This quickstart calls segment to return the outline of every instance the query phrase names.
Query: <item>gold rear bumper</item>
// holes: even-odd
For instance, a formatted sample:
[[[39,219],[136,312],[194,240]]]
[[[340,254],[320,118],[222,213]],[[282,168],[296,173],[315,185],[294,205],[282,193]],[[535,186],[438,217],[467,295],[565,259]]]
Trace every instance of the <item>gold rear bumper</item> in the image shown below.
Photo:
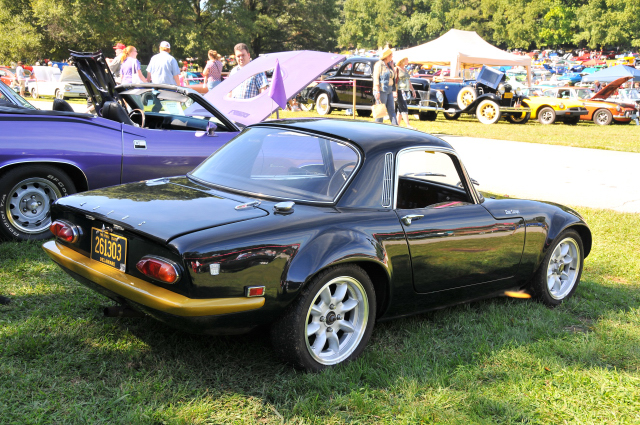
[[[126,274],[114,268],[91,259],[55,241],[48,241],[43,246],[44,251],[60,266],[87,279],[124,298],[153,309],[173,315],[189,317],[208,316],[240,312],[258,309],[264,305],[265,297],[247,298],[243,297],[211,299],[192,299],[155,285],[151,283]]]

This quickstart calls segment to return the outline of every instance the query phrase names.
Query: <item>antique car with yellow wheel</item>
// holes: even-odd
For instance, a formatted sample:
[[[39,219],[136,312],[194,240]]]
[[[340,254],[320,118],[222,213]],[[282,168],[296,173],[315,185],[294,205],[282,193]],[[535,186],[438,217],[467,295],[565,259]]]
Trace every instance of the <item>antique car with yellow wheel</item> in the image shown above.
[[[511,84],[505,83],[505,74],[494,68],[483,66],[475,81],[457,82],[447,81],[431,84],[431,90],[442,92],[444,115],[447,120],[457,120],[461,114],[474,114],[480,122],[486,124],[492,124],[504,117],[508,121],[515,124],[524,124],[530,119],[530,109],[522,103],[525,98],[518,89],[514,89]]]

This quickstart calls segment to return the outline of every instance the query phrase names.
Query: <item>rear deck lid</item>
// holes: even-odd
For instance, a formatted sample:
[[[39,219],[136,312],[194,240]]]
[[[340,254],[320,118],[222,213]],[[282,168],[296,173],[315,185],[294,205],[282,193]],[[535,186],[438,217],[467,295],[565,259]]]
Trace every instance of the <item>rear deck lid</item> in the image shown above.
[[[268,215],[266,211],[256,207],[239,207],[254,199],[217,192],[196,184],[184,177],[159,179],[99,189],[59,199],[56,207],[69,207],[97,220],[119,225],[135,232],[142,233],[152,238],[166,243],[179,236],[204,229],[256,218]]]

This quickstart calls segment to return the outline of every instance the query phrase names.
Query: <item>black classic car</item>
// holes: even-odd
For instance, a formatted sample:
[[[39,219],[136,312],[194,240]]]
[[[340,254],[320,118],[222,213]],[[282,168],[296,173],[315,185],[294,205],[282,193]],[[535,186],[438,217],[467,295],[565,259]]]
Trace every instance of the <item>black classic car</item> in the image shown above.
[[[273,121],[252,125],[185,176],[157,179],[100,189],[59,199],[52,208],[52,231],[57,238],[42,245],[47,254],[75,279],[121,304],[188,332],[212,334],[244,333],[260,326],[270,326],[274,348],[285,361],[312,372],[353,359],[362,354],[376,322],[513,291],[521,296],[526,291],[548,305],[556,306],[575,293],[592,241],[590,229],[577,212],[559,205],[529,200],[484,198],[477,190],[451,145],[431,135],[390,125],[348,120],[301,119]]]
[[[354,94],[353,81],[356,81],[356,101],[355,108],[358,115],[364,117],[371,116],[372,107],[375,103],[372,75],[374,66],[378,59],[365,57],[351,57],[343,62],[337,71],[326,74],[322,81],[303,90],[298,98],[299,103],[307,110],[314,106],[320,115],[325,115],[334,110],[344,110],[353,108],[353,100]],[[410,113],[419,115],[420,120],[435,121],[438,111],[442,111],[442,93],[430,90],[430,81],[420,78],[411,78],[411,82],[416,92],[419,96],[406,102]]]
[[[442,92],[443,98],[444,118],[452,120],[458,119],[461,114],[475,114],[478,120],[485,124],[494,124],[502,117],[512,123],[524,124],[530,119],[531,110],[527,107],[521,105],[524,98],[518,90],[514,90],[510,84],[505,83],[505,74],[494,68],[483,66],[475,81],[431,83],[431,90]]]

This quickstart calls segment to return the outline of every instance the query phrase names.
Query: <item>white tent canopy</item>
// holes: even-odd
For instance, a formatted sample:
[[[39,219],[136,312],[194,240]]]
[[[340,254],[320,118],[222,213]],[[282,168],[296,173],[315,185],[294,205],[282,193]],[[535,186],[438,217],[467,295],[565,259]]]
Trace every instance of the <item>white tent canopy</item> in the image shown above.
[[[396,61],[404,56],[408,57],[410,63],[438,65],[449,65],[451,69],[451,76],[456,77],[460,75],[460,70],[466,68],[480,67],[484,65],[495,66],[521,66],[526,67],[529,86],[531,85],[531,58],[527,56],[519,56],[508,53],[490,44],[480,37],[476,32],[452,29],[436,40],[415,47],[395,52],[394,57]]]

